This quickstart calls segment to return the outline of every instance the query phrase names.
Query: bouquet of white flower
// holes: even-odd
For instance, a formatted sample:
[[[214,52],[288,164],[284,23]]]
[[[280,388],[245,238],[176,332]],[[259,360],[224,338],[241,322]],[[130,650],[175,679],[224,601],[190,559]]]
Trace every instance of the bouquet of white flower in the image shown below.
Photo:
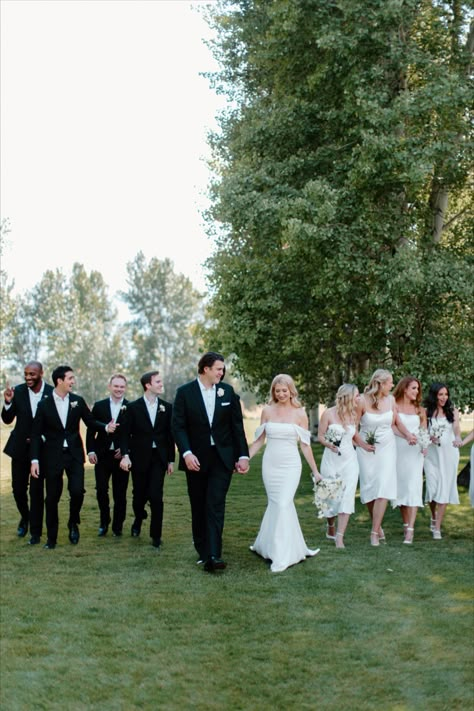
[[[439,423],[431,423],[429,427],[429,433],[432,440],[435,439],[437,446],[441,446],[439,441],[441,438],[447,426],[443,423]]]
[[[314,488],[314,503],[318,511],[318,518],[326,518],[335,515],[337,512],[338,505],[342,498],[345,490],[345,483],[340,479],[327,478],[319,481]]]
[[[325,440],[330,443],[339,448],[342,440],[346,433],[346,431],[342,425],[334,423],[329,425],[324,436]],[[338,455],[341,456],[341,453],[338,449]]]
[[[430,435],[427,429],[420,427],[415,433],[417,437],[417,443],[422,451],[426,450],[431,443]]]

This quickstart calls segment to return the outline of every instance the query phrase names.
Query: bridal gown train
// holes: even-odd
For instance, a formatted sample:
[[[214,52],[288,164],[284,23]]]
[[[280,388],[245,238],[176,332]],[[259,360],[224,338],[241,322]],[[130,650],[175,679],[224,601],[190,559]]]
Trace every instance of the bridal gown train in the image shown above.
[[[262,475],[268,500],[268,504],[256,539],[250,549],[264,558],[272,561],[270,568],[272,572],[280,572],[310,556],[316,555],[319,550],[312,550],[307,547],[301,530],[294,503],[294,496],[300,480],[302,466],[298,446],[299,439],[306,444],[310,444],[310,432],[296,425],[276,422],[267,422],[257,428],[255,436],[257,439],[265,429],[267,441],[263,458]]]

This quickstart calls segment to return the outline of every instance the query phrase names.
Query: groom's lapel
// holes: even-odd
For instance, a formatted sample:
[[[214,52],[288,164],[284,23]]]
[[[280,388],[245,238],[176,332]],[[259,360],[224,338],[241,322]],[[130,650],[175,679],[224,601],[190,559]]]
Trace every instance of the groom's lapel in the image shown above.
[[[208,424],[208,417],[201,390],[200,385],[197,379],[193,382],[194,388],[194,398],[196,405],[201,413],[202,416]]]

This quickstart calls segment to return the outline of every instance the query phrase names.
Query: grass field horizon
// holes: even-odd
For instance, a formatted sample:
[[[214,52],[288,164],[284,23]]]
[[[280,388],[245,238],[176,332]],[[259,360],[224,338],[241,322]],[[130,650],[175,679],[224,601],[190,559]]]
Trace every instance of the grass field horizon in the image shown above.
[[[429,528],[429,509],[418,511],[414,546],[404,546],[400,512],[388,508],[384,524],[388,545],[370,547],[368,514],[358,499],[346,533],[346,549],[338,552],[325,536],[323,520],[317,519],[312,500],[312,485],[306,463],[295,501],[303,533],[309,546],[322,548],[318,555],[281,573],[271,574],[267,563],[249,551],[266,505],[259,454],[247,476],[235,475],[228,497],[223,553],[229,567],[222,573],[210,576],[197,566],[191,539],[189,506],[183,473],[177,472],[165,482],[164,547],[159,553],[152,548],[145,525],[139,539],[131,538],[131,487],[126,526],[123,538],[97,538],[98,518],[92,467],[87,468],[80,544],[72,547],[67,540],[67,487],[60,503],[60,531],[57,548],[50,552],[15,536],[18,516],[11,492],[9,460],[2,456],[0,499],[1,629],[0,704],[5,711],[32,709],[79,711],[90,709],[133,711],[140,709],[242,711],[280,709],[320,709],[324,711],[358,709],[401,711],[472,708],[474,700],[473,599],[473,513],[466,490],[460,487],[461,505],[448,507],[441,541],[433,541]],[[462,449],[462,462],[467,462],[469,447]],[[322,448],[314,446],[318,466]]]

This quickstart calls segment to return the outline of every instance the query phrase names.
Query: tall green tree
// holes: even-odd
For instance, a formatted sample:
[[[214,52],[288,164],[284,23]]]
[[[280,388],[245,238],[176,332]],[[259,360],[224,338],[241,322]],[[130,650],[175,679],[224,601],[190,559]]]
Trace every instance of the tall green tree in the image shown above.
[[[214,180],[211,186],[212,206],[206,218],[217,248],[208,263],[212,290],[211,314],[217,322],[212,337],[222,350],[236,354],[234,365],[252,386],[266,392],[271,376],[282,371],[292,372],[309,403],[331,399],[341,381],[355,381],[362,386],[376,367],[390,367],[395,377],[412,372],[426,384],[436,377],[449,381],[459,405],[474,406],[472,321],[473,283],[472,277],[474,220],[472,194],[473,137],[472,132],[472,64],[474,33],[467,2],[427,0],[271,0],[224,0],[213,6],[208,19],[217,31],[213,49],[222,69],[210,78],[215,88],[229,97],[229,108],[220,118],[220,131],[212,136]]]
[[[173,262],[168,259],[160,260],[153,257],[148,263],[143,252],[139,252],[133,260],[127,264],[127,280],[128,290],[120,293],[122,298],[134,318],[128,323],[133,349],[133,368],[136,379],[145,371],[156,368],[163,374],[167,399],[173,399],[176,388],[184,381],[196,374],[196,365],[201,345],[199,334],[203,320],[203,297],[193,286],[190,280],[183,275],[175,273]]]
[[[77,377],[77,388],[90,404],[107,393],[107,381],[112,373],[127,368],[127,342],[123,327],[117,323],[117,313],[110,300],[107,287],[101,274],[95,270],[87,273],[83,265],[74,263],[70,278],[61,270],[47,270],[37,285],[18,298],[16,324],[13,334],[10,359],[18,371],[30,359],[40,359],[44,364],[48,377],[51,370],[59,364],[68,364],[73,368]]]

